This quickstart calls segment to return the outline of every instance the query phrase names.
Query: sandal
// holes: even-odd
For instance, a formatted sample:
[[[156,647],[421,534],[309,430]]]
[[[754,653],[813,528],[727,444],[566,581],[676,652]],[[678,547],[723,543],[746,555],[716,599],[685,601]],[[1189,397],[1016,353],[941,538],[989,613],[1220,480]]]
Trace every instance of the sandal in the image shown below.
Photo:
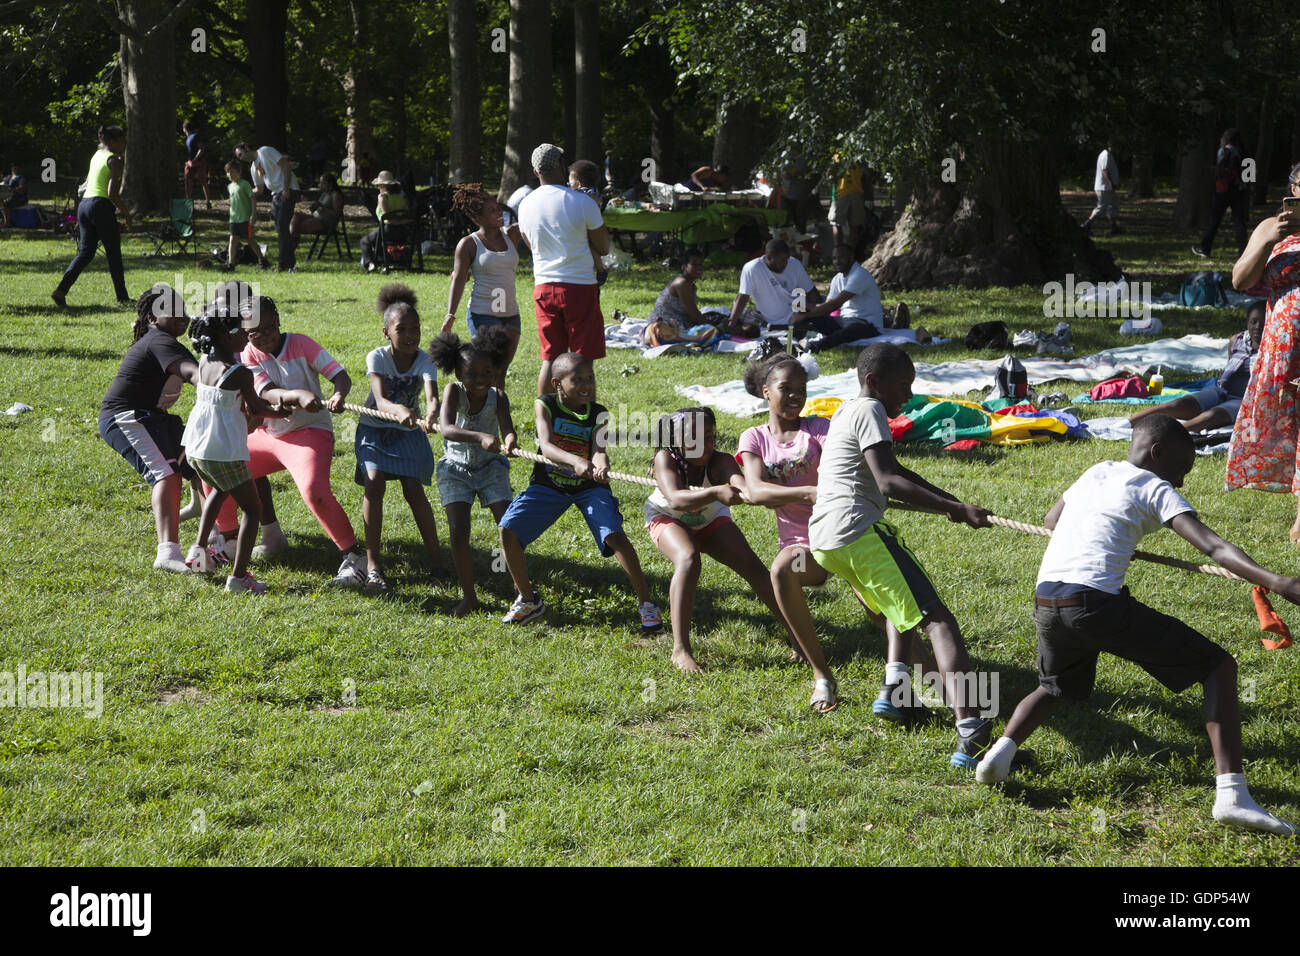
[[[389,592],[389,586],[380,571],[376,569],[370,569],[367,576],[365,588],[368,592],[381,594]]]
[[[833,711],[838,705],[836,681],[831,680],[819,679],[815,681],[814,690],[809,702],[810,706],[819,713],[824,714]]]

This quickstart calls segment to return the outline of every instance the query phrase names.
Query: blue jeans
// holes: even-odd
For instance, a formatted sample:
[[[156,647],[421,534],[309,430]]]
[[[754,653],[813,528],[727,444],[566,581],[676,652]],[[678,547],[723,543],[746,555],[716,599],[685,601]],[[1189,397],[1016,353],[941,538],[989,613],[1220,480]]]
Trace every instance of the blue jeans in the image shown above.
[[[102,197],[82,199],[76,210],[80,233],[80,249],[66,270],[56,290],[58,295],[66,295],[83,270],[92,261],[99,243],[103,245],[116,295],[119,301],[129,299],[124,280],[120,234],[114,207],[111,201]]]
[[[277,264],[279,268],[286,269],[296,265],[296,258],[293,238],[290,233],[290,225],[294,212],[294,203],[290,201],[284,201],[282,192],[275,192],[272,197],[272,213],[277,232]]]

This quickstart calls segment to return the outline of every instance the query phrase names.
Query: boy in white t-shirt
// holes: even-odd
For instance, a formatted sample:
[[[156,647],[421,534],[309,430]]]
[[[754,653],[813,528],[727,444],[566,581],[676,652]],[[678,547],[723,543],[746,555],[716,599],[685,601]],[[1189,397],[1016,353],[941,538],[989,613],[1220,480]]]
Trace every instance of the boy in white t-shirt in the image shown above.
[[[1280,834],[1294,834],[1295,828],[1259,807],[1249,795],[1242,772],[1241,736],[1236,663],[1229,653],[1178,619],[1149,608],[1131,597],[1123,581],[1140,538],[1165,524],[1216,561],[1243,578],[1300,604],[1300,579],[1284,577],[1265,570],[1202,523],[1191,505],[1176,491],[1195,463],[1194,445],[1188,432],[1170,416],[1153,415],[1135,424],[1128,460],[1103,462],[1091,467],[1059,499],[1043,521],[1054,532],[1041,564],[1036,587],[1035,623],[1038,636],[1040,686],[1018,704],[1003,733],[976,768],[976,780],[989,784],[1007,780],[1016,748],[1067,699],[1086,700],[1094,685],[1097,659],[1103,651],[1136,663],[1175,694],[1198,682],[1204,686],[1204,711],[1217,774],[1214,819],[1224,824]]]

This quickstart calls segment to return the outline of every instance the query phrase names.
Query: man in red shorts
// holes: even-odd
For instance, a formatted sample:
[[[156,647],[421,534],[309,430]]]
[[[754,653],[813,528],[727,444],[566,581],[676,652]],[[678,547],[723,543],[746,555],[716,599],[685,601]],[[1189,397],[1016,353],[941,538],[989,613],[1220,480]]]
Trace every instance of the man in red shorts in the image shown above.
[[[567,166],[562,149],[544,142],[532,152],[531,163],[541,185],[519,203],[519,228],[532,253],[535,280],[534,301],[539,333],[541,364],[538,380],[539,396],[553,392],[551,369],[552,360],[567,352],[576,352],[591,362],[605,356],[604,328],[592,252],[604,257],[610,250],[610,237],[596,202],[583,193],[569,188]]]

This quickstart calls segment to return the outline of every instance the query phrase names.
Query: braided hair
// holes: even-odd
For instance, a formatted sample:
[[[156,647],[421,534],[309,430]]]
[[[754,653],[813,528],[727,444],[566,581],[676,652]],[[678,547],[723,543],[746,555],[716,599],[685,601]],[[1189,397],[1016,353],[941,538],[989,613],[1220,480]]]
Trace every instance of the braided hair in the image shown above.
[[[164,283],[156,283],[153,287],[141,295],[137,301],[137,315],[132,327],[133,341],[137,341],[145,335],[155,319],[163,315],[184,315],[183,303],[179,294],[170,286]]]
[[[226,308],[214,302],[189,324],[189,334],[196,350],[204,355],[211,354],[216,344],[216,339],[221,335],[228,335],[240,328],[241,318],[239,311]]]
[[[702,424],[715,425],[716,420],[712,409],[707,407],[691,407],[681,409],[660,418],[656,424],[656,448],[666,450],[683,487],[690,487],[689,467],[686,457],[686,429],[692,424],[698,425]],[[707,471],[709,462],[703,463]]]
[[[750,365],[746,370],[743,380],[746,392],[757,398],[763,398],[763,388],[772,374],[779,369],[792,364],[799,367],[802,371],[803,366],[794,356],[786,352],[779,352],[770,356],[762,362]]]
[[[487,203],[492,201],[492,197],[485,191],[480,183],[464,183],[456,186],[452,199],[452,205],[453,209],[470,219],[476,221],[482,214]]]
[[[490,326],[479,330],[472,340],[461,340],[454,332],[441,333],[430,343],[429,354],[435,365],[445,373],[461,376],[465,368],[476,358],[485,358],[494,370],[500,370],[506,365],[509,355],[510,339],[505,330],[497,326]]]

